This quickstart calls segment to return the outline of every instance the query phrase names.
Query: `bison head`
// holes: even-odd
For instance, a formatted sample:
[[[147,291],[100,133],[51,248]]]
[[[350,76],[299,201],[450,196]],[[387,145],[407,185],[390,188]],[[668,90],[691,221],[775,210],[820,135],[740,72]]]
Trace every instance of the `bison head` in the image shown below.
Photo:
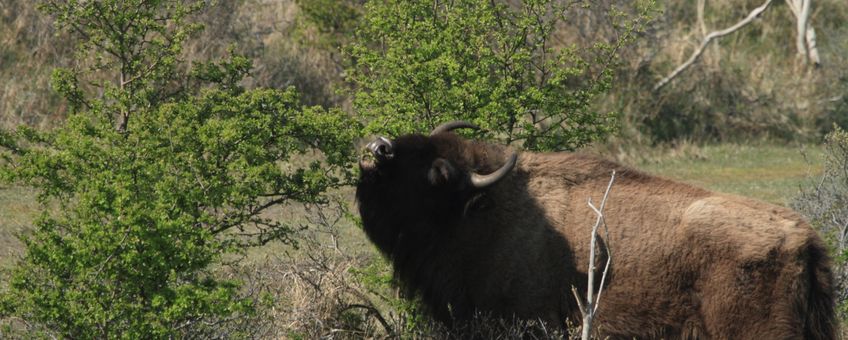
[[[450,131],[459,128],[478,128],[467,122],[453,122],[441,125],[432,131],[429,136],[417,134],[405,135],[392,140],[380,137],[367,145],[366,156],[360,163],[361,173],[356,195],[365,230],[371,240],[385,253],[391,255],[401,237],[421,238],[448,228],[463,217],[477,197],[508,174],[516,163],[517,153],[505,158],[503,147],[465,140]]]

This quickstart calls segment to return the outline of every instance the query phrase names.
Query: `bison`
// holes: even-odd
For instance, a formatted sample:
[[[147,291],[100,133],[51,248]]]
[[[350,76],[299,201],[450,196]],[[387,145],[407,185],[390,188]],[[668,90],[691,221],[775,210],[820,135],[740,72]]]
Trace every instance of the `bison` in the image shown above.
[[[498,316],[537,320],[563,327],[566,320],[580,321],[579,309],[570,289],[585,291],[591,228],[597,215],[587,206],[587,198],[603,195],[613,169],[618,173],[604,212],[610,233],[602,238],[613,258],[596,319],[599,335],[612,338],[717,339],[835,339],[833,280],[826,249],[817,233],[796,213],[787,208],[737,196],[718,193],[650,175],[598,157],[572,152],[541,153],[517,152],[508,147],[465,139],[450,131],[457,128],[477,128],[469,123],[453,122],[437,127],[430,135],[410,134],[391,140],[381,137],[366,146],[372,158],[360,161],[361,174],[355,195],[366,235],[391,262],[398,282],[417,295],[433,317],[447,323],[469,319],[479,311]]]

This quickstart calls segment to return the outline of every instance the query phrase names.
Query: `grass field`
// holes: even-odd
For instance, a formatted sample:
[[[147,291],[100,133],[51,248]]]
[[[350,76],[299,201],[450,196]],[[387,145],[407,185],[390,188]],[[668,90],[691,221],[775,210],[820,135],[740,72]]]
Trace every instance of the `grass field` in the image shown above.
[[[665,156],[661,155],[650,160],[641,160],[632,164],[645,171],[662,176],[682,181],[716,191],[751,197],[778,204],[787,205],[789,200],[797,195],[802,185],[809,185],[809,178],[822,172],[823,150],[818,146],[791,146],[723,144],[699,147],[692,151],[672,154]]]

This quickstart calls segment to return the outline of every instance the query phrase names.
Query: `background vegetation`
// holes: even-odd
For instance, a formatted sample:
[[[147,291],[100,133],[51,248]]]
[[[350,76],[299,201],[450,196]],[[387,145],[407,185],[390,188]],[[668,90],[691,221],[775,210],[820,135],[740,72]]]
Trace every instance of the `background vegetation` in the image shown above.
[[[821,176],[813,179],[809,186],[803,189],[800,194],[791,201],[791,206],[806,216],[814,226],[818,228],[832,247],[836,265],[834,269],[834,273],[837,279],[837,298],[843,318],[848,316],[848,264],[848,133],[838,127],[826,136],[824,170]]]
[[[730,26],[761,1],[704,1],[703,12],[691,1],[673,0],[634,4],[628,1],[506,1],[494,7],[467,0],[450,7],[417,6],[414,2],[343,0],[244,0],[211,2],[201,10],[193,1],[143,2],[184,6],[181,19],[160,29],[185,28],[176,45],[143,48],[125,71],[103,48],[55,21],[86,19],[96,27],[101,14],[69,11],[58,7],[40,13],[34,1],[12,0],[0,2],[0,125],[7,131],[2,140],[7,152],[5,185],[0,195],[0,327],[0,337],[88,336],[108,325],[113,332],[153,337],[283,337],[446,336],[471,333],[513,335],[534,327],[525,323],[480,318],[480,328],[445,330],[431,323],[394,289],[386,266],[350,218],[351,190],[346,186],[360,123],[367,133],[393,133],[425,130],[442,121],[460,117],[489,128],[489,137],[539,150],[575,149],[593,141],[595,151],[659,174],[711,188],[795,206],[831,237],[840,264],[845,263],[844,228],[846,193],[844,132],[830,134],[826,148],[815,145],[836,126],[848,126],[848,26],[848,4],[840,0],[815,0],[812,18],[823,63],[817,68],[799,62],[794,51],[794,21],[784,2],[777,2],[751,25],[714,43],[694,66],[657,92],[653,84],[685,60],[707,32]],[[147,72],[158,54],[169,61],[155,64],[137,88],[121,86],[121,72]],[[123,129],[114,129],[126,111],[138,115]],[[111,304],[114,293],[126,297],[113,311],[98,307]],[[136,251],[160,237],[158,252]],[[227,141],[246,140],[246,148],[228,148]],[[129,317],[144,321],[136,325],[111,322]],[[163,264],[146,272],[135,270],[142,264]],[[563,16],[549,15],[556,6],[568,7]],[[128,254],[110,266],[112,253]],[[75,1],[48,1],[41,4],[82,4]],[[199,193],[196,181],[211,185]],[[177,238],[195,246],[175,246]]]

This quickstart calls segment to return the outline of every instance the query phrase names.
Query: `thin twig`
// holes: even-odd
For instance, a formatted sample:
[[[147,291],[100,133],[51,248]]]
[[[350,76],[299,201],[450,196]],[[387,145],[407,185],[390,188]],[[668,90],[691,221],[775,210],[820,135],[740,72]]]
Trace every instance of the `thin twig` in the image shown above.
[[[579,295],[576,288],[572,285],[572,290],[583,318],[582,331],[581,339],[586,340],[590,339],[593,320],[597,312],[600,299],[612,259],[611,252],[609,246],[609,234],[603,212],[612,187],[615,180],[616,171],[613,171],[609,182],[602,199],[600,207],[596,207],[592,202],[591,197],[586,204],[596,213],[597,218],[592,230],[590,247],[587,289],[585,302]],[[598,230],[603,223],[606,234],[607,243],[605,247],[607,255],[607,259],[597,296],[594,296],[594,287],[596,251],[595,251],[598,235]]]
[[[599,292],[598,292],[594,308],[593,313],[596,313],[600,303],[601,296],[606,280],[610,265],[612,261],[612,251],[608,242],[607,242],[606,247],[607,259],[601,279]],[[610,240],[609,236],[609,232],[604,218],[603,224],[605,231],[606,240],[609,240]]]
[[[585,305],[582,298],[579,294],[576,287],[572,285],[572,292],[578,305],[578,307],[582,313],[586,310]]]

